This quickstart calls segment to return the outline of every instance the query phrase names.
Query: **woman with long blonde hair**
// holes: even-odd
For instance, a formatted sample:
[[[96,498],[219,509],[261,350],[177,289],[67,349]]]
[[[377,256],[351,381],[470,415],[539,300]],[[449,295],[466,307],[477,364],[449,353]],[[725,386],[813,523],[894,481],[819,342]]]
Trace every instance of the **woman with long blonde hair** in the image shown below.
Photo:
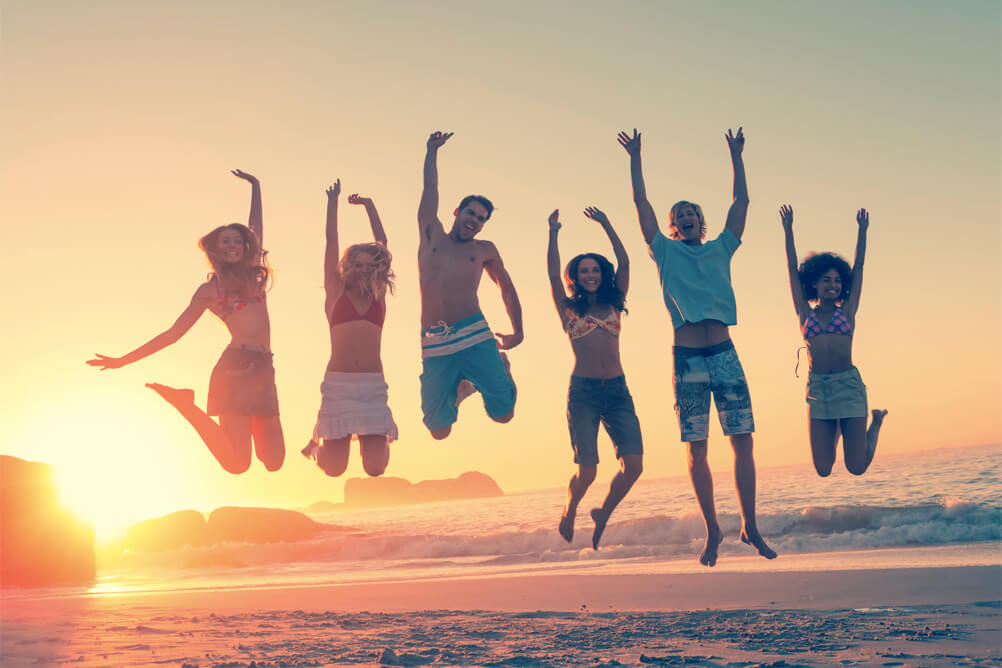
[[[207,309],[220,318],[229,330],[231,340],[213,370],[210,379],[207,406],[204,411],[195,405],[193,390],[178,389],[157,383],[146,384],[180,412],[195,429],[213,455],[226,471],[239,475],[250,467],[252,448],[268,471],[278,471],[283,464],[285,452],[270,345],[270,325],[265,298],[270,272],[262,245],[263,225],[260,181],[242,170],[233,170],[232,174],[251,183],[252,195],[248,226],[236,223],[217,227],[198,241],[212,269],[206,281],[197,288],[188,306],[169,328],[134,350],[119,358],[99,354],[87,364],[103,369],[116,369],[144,358],[174,343],[187,333]]]
[[[348,203],[365,207],[375,242],[350,245],[339,260],[338,204],[341,187],[339,178],[327,189],[326,244],[324,264],[325,312],[329,326],[331,353],[321,388],[322,401],[313,438],[301,453],[315,462],[328,476],[339,476],[347,469],[352,438],[359,440],[363,467],[369,476],[379,476],[385,471],[389,458],[389,444],[397,438],[398,432],[388,405],[388,387],[385,381],[381,360],[381,336],[386,310],[386,294],[393,291],[392,257],[387,248],[387,239],[373,199],[353,194],[349,196]]]

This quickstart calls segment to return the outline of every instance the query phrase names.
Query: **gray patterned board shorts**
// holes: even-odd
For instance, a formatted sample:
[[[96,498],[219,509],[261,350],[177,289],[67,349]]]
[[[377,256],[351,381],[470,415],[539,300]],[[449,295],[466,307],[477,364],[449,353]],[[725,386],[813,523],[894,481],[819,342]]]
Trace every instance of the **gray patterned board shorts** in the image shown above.
[[[732,341],[728,340],[719,344],[703,348],[673,346],[676,407],[683,443],[708,439],[708,431],[711,393],[714,400],[724,435],[754,433],[754,422],[749,391],[743,370]]]

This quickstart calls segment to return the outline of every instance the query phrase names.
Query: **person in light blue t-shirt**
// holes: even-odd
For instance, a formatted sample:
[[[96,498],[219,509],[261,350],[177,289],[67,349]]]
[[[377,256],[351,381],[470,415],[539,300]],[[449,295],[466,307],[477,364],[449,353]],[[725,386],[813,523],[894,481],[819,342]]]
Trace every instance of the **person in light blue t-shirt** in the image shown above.
[[[617,138],[630,156],[633,193],[642,233],[658,269],[664,299],[674,327],[674,387],[682,440],[688,444],[690,478],[706,525],[706,542],[698,560],[706,566],[714,566],[723,536],[716,516],[712,477],[707,461],[708,430],[711,395],[714,399],[723,432],[730,438],[735,455],[735,478],[743,524],[739,539],[755,548],[764,558],[773,559],[777,554],[766,544],[758,531],[755,514],[756,478],[753,452],[754,423],[747,383],[727,327],[736,324],[736,309],[729,264],[743,234],[749,202],[742,155],[744,139],[741,127],[735,136],[729,129],[726,136],[734,171],[733,201],[723,230],[717,238],[704,242],[707,227],[700,205],[681,200],[671,208],[669,236],[662,235],[652,206],[647,198],[641,163],[641,135],[634,128],[633,135],[621,131]]]

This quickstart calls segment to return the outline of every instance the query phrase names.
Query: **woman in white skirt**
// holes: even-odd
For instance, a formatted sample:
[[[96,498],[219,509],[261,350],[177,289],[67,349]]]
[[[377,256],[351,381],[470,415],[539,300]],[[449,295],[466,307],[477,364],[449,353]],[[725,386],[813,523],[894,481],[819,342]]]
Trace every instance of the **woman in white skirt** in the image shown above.
[[[322,401],[313,438],[302,452],[330,476],[339,476],[346,470],[349,460],[351,439],[359,440],[363,467],[369,476],[379,476],[385,471],[389,458],[389,443],[397,439],[398,432],[387,402],[388,394],[380,357],[382,328],[385,316],[387,290],[392,293],[394,276],[390,267],[392,257],[386,246],[387,239],[372,199],[353,194],[349,196],[348,203],[365,206],[375,242],[351,245],[339,259],[337,212],[341,185],[339,179],[327,190],[326,245],[324,264],[325,312],[330,328],[331,355],[321,388]]]

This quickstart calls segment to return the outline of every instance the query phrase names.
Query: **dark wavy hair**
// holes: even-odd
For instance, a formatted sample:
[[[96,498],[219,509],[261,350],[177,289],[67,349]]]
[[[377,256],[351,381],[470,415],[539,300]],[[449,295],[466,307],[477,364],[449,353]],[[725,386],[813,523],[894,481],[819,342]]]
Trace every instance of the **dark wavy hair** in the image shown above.
[[[820,277],[831,269],[836,269],[842,281],[842,291],[836,301],[844,301],[848,296],[850,291],[852,274],[850,266],[844,258],[837,254],[829,252],[811,253],[806,256],[803,262],[799,265],[798,272],[804,296],[808,301],[815,301],[819,299],[815,286]]]
[[[564,281],[570,297],[565,298],[565,305],[576,312],[578,316],[582,316],[586,313],[589,306],[586,292],[580,285],[578,281],[578,268],[581,261],[588,258],[593,259],[599,266],[602,276],[599,287],[596,293],[596,303],[603,304],[608,304],[620,312],[626,312],[625,303],[625,296],[615,285],[615,269],[611,262],[602,255],[595,253],[584,253],[576,256],[567,264],[564,274]]]
[[[460,212],[468,203],[476,201],[485,207],[487,214],[485,221],[489,219],[494,209],[493,203],[487,198],[481,195],[468,195],[462,199],[457,208]]]

